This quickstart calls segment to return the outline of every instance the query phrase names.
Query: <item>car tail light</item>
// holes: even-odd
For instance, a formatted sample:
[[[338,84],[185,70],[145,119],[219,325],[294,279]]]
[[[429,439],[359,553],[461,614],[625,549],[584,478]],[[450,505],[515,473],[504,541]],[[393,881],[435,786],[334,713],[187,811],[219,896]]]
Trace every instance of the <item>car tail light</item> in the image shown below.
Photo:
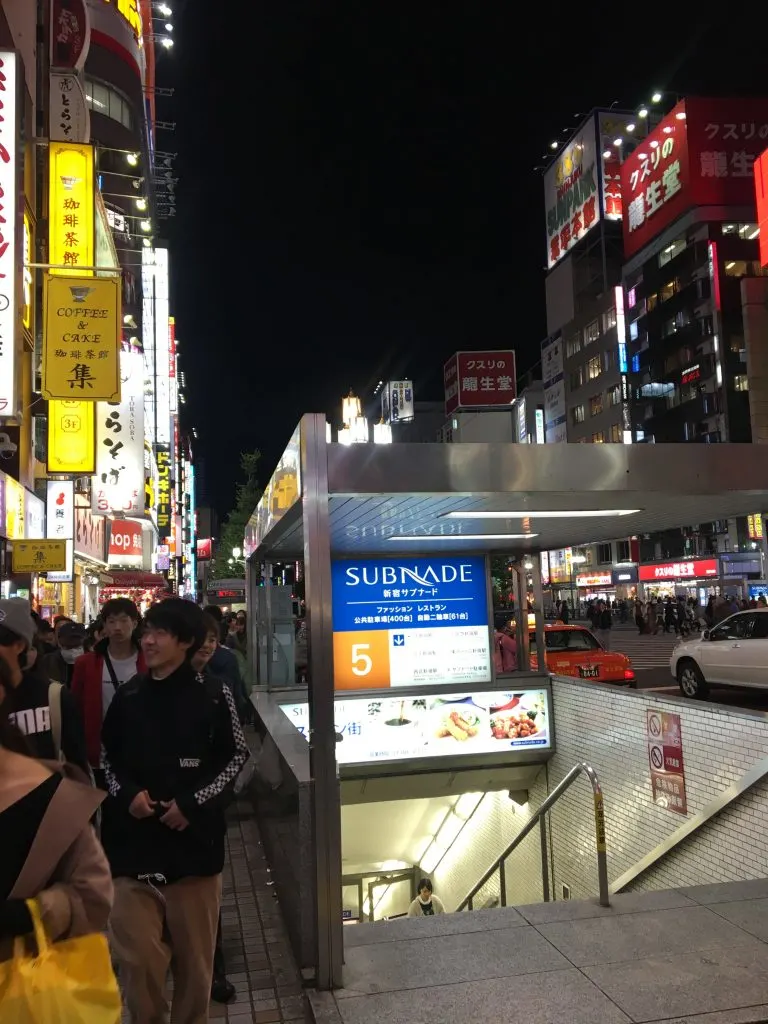
[[[627,681],[634,681],[635,675],[633,671],[629,669],[624,669],[624,679]]]

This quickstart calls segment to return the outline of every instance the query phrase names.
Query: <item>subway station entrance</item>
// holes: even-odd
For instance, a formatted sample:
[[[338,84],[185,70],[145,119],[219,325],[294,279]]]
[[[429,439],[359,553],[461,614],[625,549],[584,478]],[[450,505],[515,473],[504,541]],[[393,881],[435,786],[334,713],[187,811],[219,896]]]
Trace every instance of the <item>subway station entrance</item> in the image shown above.
[[[345,890],[354,886],[368,908],[381,896],[380,884],[359,871],[353,878],[342,870],[341,808],[356,802],[385,802],[394,795],[463,795],[478,792],[528,793],[565,740],[549,674],[530,658],[532,642],[542,652],[545,627],[538,554],[542,551],[637,535],[699,521],[747,515],[768,507],[768,457],[753,445],[678,446],[445,444],[341,445],[327,442],[325,416],[312,414],[302,418],[245,533],[252,665],[259,681],[255,701],[274,761],[292,781],[295,799],[294,858],[295,891],[277,881],[297,957],[320,991],[343,987]],[[272,668],[288,616],[276,588],[263,585],[272,562],[303,562],[308,636],[308,687],[291,686],[289,677],[276,678]],[[534,581],[531,617],[516,615],[517,671],[509,676],[495,666],[488,561],[493,552],[511,556],[517,609],[527,609],[527,579]],[[407,871],[398,865],[391,869],[391,885],[403,886]],[[597,869],[602,884],[599,835]],[[593,782],[596,807],[601,793]]]

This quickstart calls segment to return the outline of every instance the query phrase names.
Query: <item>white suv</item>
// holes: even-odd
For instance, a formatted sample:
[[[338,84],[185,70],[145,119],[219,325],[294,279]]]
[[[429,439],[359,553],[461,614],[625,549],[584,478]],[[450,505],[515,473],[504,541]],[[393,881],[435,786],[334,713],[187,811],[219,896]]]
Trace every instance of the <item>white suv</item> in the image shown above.
[[[738,612],[712,628],[703,632],[701,637],[679,643],[673,650],[670,663],[672,675],[677,679],[683,695],[692,698],[707,698],[710,685],[768,688],[768,607]]]

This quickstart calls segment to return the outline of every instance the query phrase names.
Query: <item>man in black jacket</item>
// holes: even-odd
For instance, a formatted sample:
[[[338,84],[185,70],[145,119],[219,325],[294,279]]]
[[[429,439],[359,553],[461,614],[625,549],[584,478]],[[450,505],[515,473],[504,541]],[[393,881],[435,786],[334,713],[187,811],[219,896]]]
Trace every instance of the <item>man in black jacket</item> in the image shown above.
[[[34,650],[35,626],[29,602],[21,598],[0,599],[0,655],[8,667],[13,690],[8,696],[11,707],[10,719],[26,737],[34,757],[50,760],[63,760],[89,772],[83,725],[76,706],[68,690],[57,685],[53,691],[44,673],[36,671],[36,667],[23,669]]]
[[[205,635],[202,611],[190,602],[172,598],[151,607],[146,616],[142,647],[149,670],[117,689],[105,718],[102,735],[106,779],[112,805],[106,850],[115,880],[115,901],[111,919],[112,940],[131,1019],[140,1023],[165,1020],[168,1008],[164,989],[169,966],[174,979],[173,1020],[181,1024],[195,1024],[207,1020],[225,851],[224,805],[248,752],[230,689],[214,679],[206,682],[189,663]]]

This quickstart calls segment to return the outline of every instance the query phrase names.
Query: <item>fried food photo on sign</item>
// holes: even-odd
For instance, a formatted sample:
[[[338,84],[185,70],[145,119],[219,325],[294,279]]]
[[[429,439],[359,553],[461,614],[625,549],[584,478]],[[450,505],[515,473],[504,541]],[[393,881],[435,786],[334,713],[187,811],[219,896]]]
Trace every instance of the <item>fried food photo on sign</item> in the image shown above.
[[[459,742],[463,742],[478,735],[479,718],[470,709],[454,710],[450,711],[446,709],[437,732],[437,738],[443,738],[452,737]]]

